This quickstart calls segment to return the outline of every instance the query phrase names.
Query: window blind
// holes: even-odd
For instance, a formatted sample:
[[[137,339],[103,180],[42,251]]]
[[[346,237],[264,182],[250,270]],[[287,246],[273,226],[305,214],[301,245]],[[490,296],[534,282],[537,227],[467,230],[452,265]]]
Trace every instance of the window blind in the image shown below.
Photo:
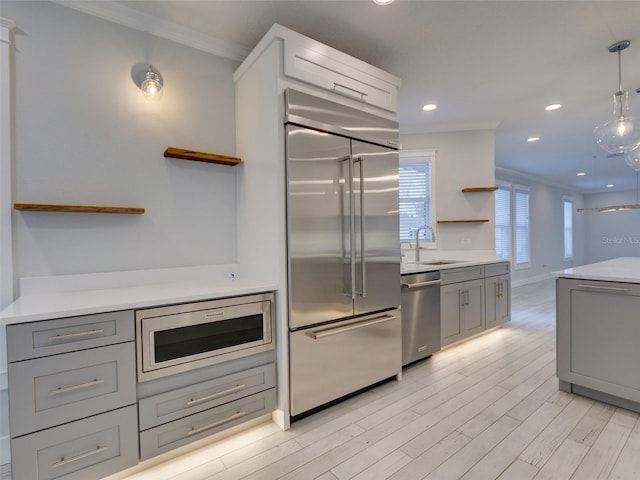
[[[521,265],[528,264],[530,260],[530,245],[529,222],[529,191],[521,187],[514,187],[515,203],[515,256],[517,265]]]
[[[509,259],[511,256],[511,195],[510,188],[500,186],[495,194],[495,246],[497,258],[502,259]]]
[[[563,200],[564,222],[564,259],[571,259],[573,256],[573,233],[572,229],[573,211],[573,201],[566,199]]]
[[[413,158],[406,160],[401,160],[399,166],[399,202],[400,240],[414,240],[416,231],[420,226],[432,226],[432,164],[431,159],[424,159],[420,161]],[[432,232],[428,230],[422,230],[419,237],[428,241],[433,241]]]

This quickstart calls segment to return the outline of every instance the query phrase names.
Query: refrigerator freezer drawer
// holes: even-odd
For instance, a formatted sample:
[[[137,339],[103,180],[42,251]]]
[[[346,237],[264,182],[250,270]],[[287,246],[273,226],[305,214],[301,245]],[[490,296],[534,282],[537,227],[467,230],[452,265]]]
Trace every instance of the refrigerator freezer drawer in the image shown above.
[[[377,314],[314,328],[290,332],[290,369],[291,415],[295,416],[385,379],[401,372],[402,347],[400,310],[391,310]]]

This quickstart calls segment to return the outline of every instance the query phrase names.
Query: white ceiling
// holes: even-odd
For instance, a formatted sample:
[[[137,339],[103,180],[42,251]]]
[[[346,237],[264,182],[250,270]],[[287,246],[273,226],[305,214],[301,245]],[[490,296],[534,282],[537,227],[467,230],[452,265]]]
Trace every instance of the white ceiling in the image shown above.
[[[458,1],[398,0],[387,6],[377,6],[370,0],[208,0],[128,0],[118,2],[121,6],[174,23],[238,47],[240,52],[249,51],[275,22],[334,47],[399,76],[402,80],[399,111],[401,133],[433,132],[476,129],[496,129],[496,166],[526,173],[583,192],[606,191],[605,184],[615,183],[615,190],[636,189],[636,174],[620,157],[610,158],[596,144],[592,133],[594,126],[612,118],[612,96],[617,87],[617,56],[606,51],[609,45],[623,39],[631,40],[631,46],[622,53],[623,83],[630,94],[631,113],[640,117],[640,95],[634,91],[640,87],[640,1]],[[544,105],[558,102],[564,107],[556,112],[544,112]],[[436,102],[440,107],[434,112],[422,112],[421,105]],[[539,135],[540,142],[528,143],[526,138]],[[586,171],[586,177],[576,177],[577,171]]]

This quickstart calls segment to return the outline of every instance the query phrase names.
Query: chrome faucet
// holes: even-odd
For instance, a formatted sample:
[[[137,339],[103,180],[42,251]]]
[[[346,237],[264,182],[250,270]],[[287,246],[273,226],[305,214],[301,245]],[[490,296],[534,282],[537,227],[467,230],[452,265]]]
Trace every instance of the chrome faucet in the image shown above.
[[[435,233],[434,229],[430,226],[424,225],[425,226],[420,226],[416,231],[416,242],[415,257],[415,261],[416,263],[420,261],[420,250],[419,235],[421,230],[427,230],[431,231],[432,241],[435,242],[436,240]]]

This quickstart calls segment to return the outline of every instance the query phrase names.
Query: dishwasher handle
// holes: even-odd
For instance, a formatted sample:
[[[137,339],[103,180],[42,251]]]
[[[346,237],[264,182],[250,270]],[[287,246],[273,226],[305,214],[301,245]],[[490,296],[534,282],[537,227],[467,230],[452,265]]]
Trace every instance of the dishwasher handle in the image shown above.
[[[431,281],[420,282],[412,283],[402,283],[403,288],[404,287],[411,288],[415,288],[434,285],[440,285],[442,281],[443,280],[433,280]]]

